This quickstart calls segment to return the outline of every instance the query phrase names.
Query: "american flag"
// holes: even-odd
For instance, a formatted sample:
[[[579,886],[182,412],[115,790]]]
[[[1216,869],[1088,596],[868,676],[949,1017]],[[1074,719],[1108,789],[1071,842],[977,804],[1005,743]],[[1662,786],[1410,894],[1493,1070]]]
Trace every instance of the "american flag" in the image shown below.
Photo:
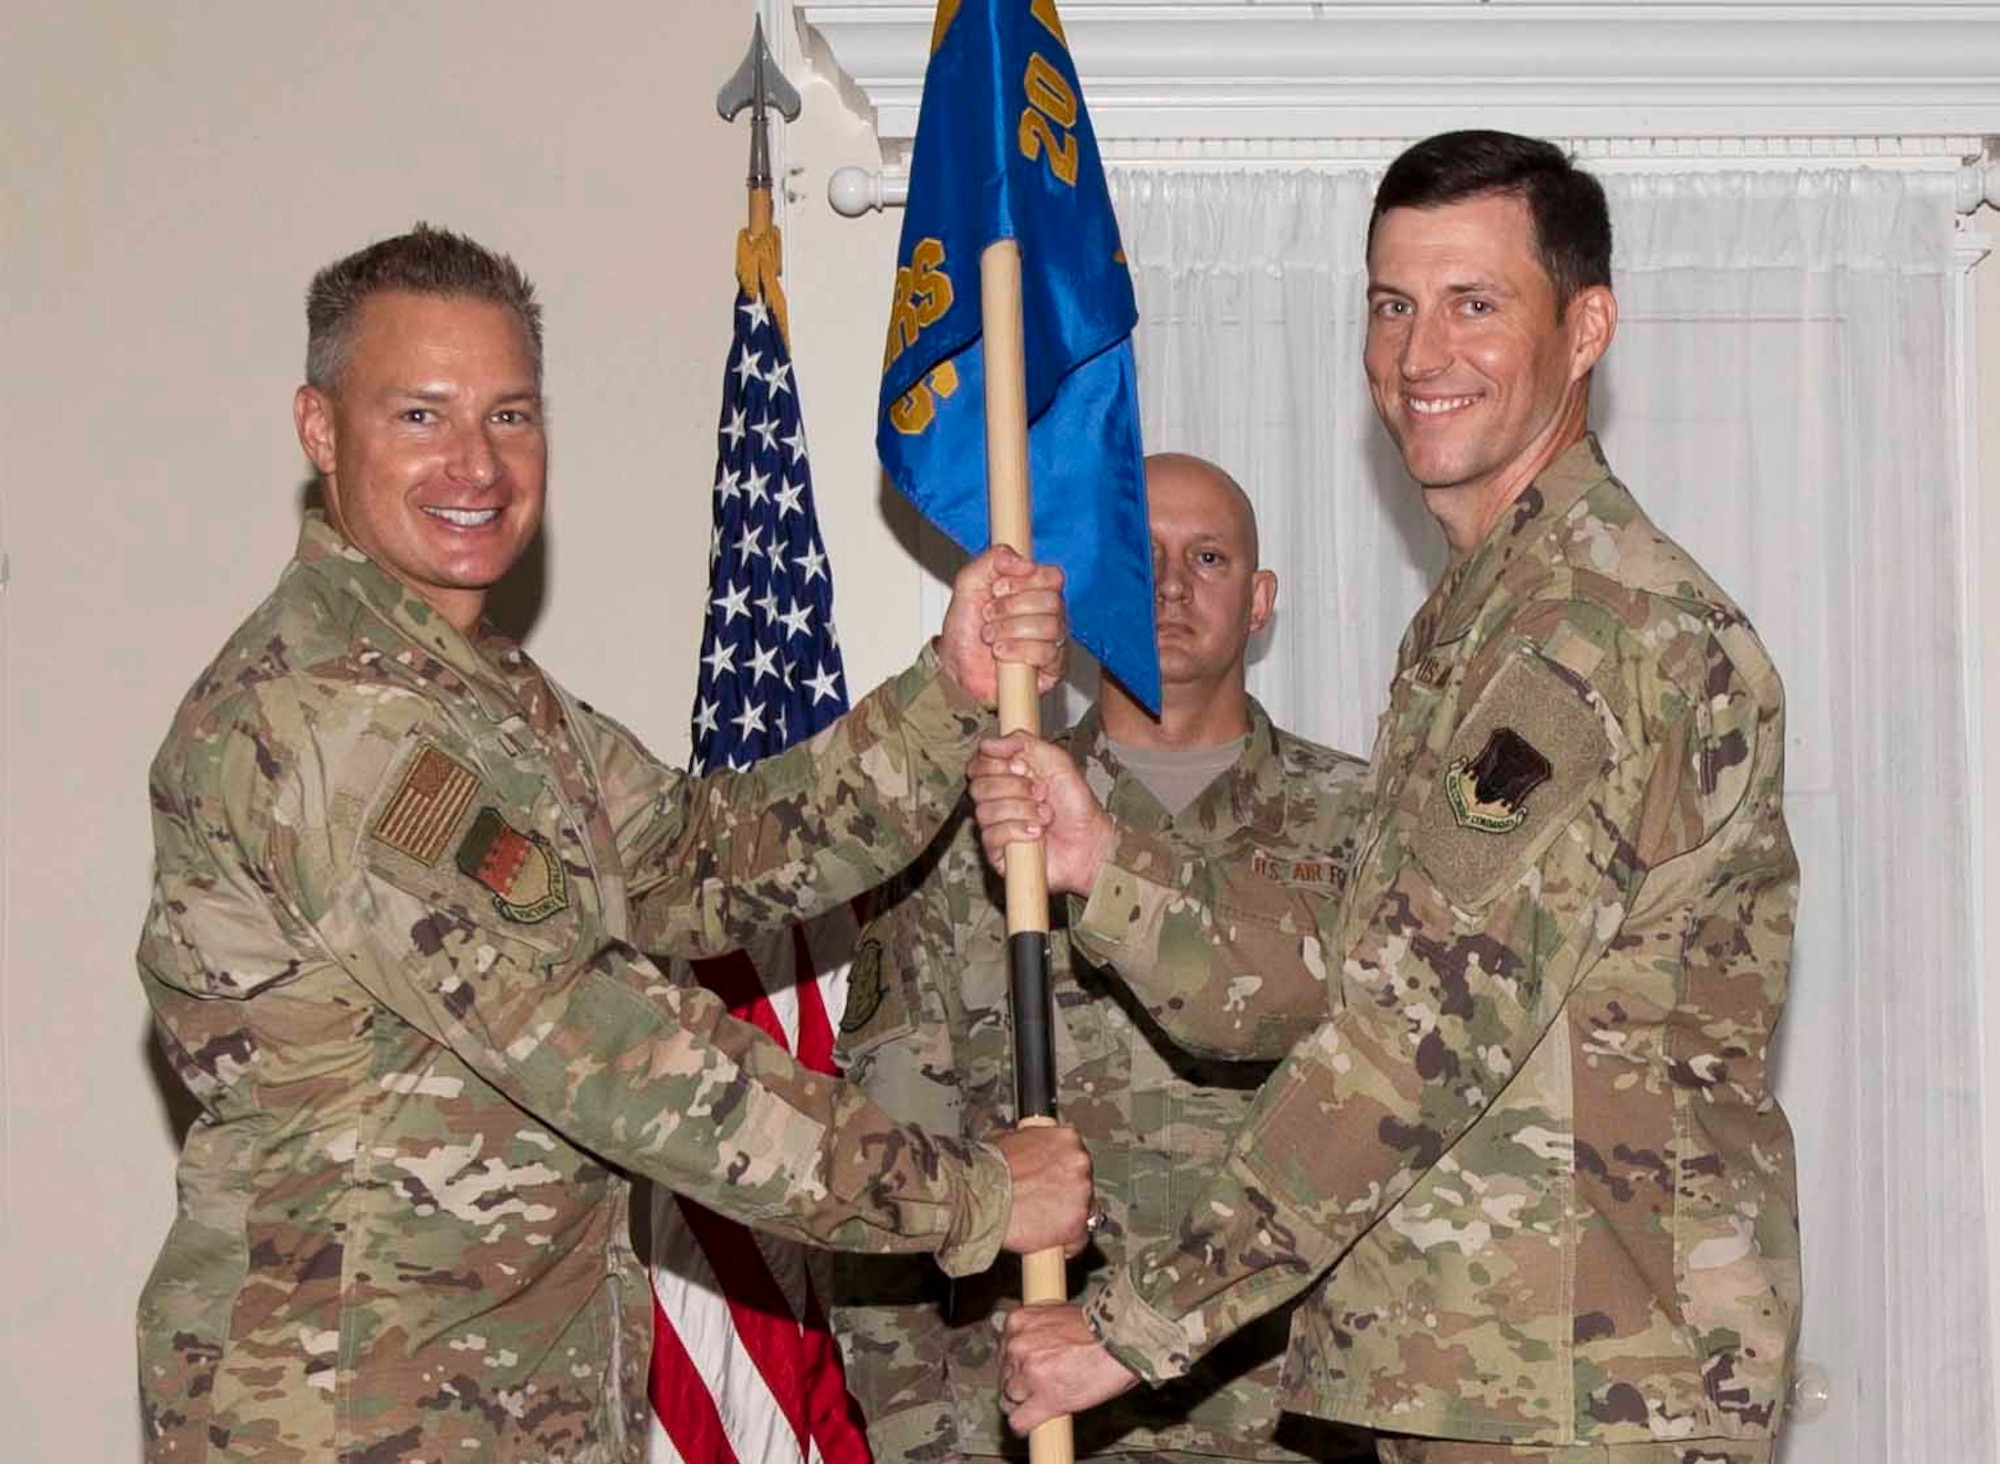
[[[720,419],[707,607],[692,722],[696,770],[741,769],[818,732],[848,707],[842,660],[832,620],[832,581],[814,507],[808,455],[791,360],[778,319],[763,295],[738,292]],[[653,1464],[868,1464],[863,1426],[850,1398],[812,1273],[823,1268],[804,1248],[756,1233],[657,1189],[651,1207],[655,1338],[651,1375]],[[833,1028],[854,921],[843,912],[774,939],[763,949],[695,963],[695,975],[747,1019],[819,1072],[832,1072]]]

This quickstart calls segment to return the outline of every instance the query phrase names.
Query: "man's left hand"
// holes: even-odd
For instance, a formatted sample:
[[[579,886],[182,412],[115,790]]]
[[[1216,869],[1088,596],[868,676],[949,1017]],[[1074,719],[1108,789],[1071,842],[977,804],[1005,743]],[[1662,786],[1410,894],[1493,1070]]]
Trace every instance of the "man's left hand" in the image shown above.
[[[1023,662],[1037,668],[1037,693],[1046,693],[1060,679],[1066,659],[1067,629],[1061,595],[1063,572],[1054,566],[1036,564],[999,545],[971,560],[955,577],[952,596],[937,643],[943,667],[965,690],[990,707],[998,703],[997,660]]]
[[[1091,1330],[1080,1308],[1064,1302],[1016,1307],[1006,1318],[1002,1375],[1002,1409],[1013,1432],[1023,1436],[1049,1418],[1083,1412],[1130,1390],[1140,1380],[1105,1349]]]

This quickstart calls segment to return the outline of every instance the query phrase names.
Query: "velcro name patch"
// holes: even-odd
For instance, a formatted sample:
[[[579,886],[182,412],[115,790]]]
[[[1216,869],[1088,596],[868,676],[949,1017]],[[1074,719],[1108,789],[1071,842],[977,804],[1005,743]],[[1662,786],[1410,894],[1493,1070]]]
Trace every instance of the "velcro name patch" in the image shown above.
[[[1251,862],[1254,873],[1284,884],[1305,884],[1337,888],[1345,884],[1345,870],[1331,858],[1289,858],[1261,850],[1252,852]]]

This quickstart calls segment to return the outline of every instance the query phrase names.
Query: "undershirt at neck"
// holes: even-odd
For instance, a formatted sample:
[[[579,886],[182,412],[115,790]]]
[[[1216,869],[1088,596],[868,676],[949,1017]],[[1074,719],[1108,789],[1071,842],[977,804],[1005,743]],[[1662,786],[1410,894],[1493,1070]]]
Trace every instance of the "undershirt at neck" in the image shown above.
[[[1250,738],[1246,735],[1212,747],[1176,749],[1137,745],[1107,738],[1110,750],[1120,765],[1137,779],[1170,815],[1178,817],[1214,780],[1234,766],[1245,749]]]

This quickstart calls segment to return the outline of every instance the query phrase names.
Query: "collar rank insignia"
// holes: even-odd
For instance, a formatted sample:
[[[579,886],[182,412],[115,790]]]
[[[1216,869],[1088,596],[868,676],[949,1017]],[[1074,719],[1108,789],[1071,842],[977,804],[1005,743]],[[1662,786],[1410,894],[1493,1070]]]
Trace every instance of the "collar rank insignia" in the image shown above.
[[[1461,826],[1485,833],[1505,834],[1519,827],[1527,817],[1526,802],[1530,794],[1552,776],[1553,768],[1546,758],[1510,727],[1495,728],[1477,758],[1455,760],[1446,772],[1445,787],[1455,820]]]
[[[456,863],[461,871],[491,891],[497,908],[505,918],[520,923],[539,923],[567,906],[566,876],[562,864],[547,839],[538,834],[524,834],[512,827],[494,807],[482,807],[457,850]]]

